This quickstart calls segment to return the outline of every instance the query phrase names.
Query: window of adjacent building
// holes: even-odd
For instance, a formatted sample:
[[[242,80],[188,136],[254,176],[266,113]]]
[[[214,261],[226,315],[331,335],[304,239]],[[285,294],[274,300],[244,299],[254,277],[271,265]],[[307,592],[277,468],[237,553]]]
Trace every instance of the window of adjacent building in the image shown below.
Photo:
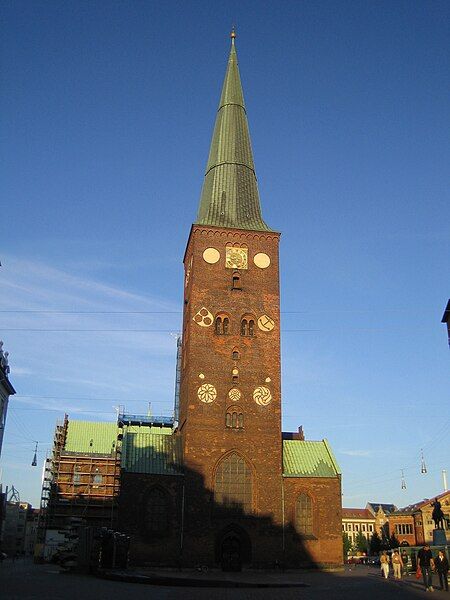
[[[373,525],[368,525],[369,531],[372,532],[373,530]]]
[[[169,505],[167,493],[159,488],[154,488],[147,494],[145,506],[145,528],[149,534],[158,535],[162,535],[166,534],[169,528]]]
[[[251,470],[243,458],[238,454],[234,452],[224,458],[219,464],[216,471],[214,493],[216,503],[229,508],[235,507],[243,510],[247,512],[251,510],[252,502],[252,475]]]
[[[354,529],[355,531],[359,531],[359,525],[357,524],[355,524]]]
[[[364,524],[362,524],[362,531],[365,532],[366,530],[366,525]]]
[[[304,493],[303,493],[297,498],[295,517],[295,522],[297,531],[301,534],[306,535],[313,535],[313,521],[312,502],[310,496]]]

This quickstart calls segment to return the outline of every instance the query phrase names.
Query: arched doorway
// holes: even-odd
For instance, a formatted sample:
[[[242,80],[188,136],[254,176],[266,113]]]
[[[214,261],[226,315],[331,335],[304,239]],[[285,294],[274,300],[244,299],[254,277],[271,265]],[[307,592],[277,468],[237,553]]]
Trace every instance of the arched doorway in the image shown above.
[[[251,541],[249,536],[243,528],[237,525],[233,524],[225,528],[217,535],[216,542],[216,562],[221,565],[223,571],[242,571],[242,566],[251,562]]]

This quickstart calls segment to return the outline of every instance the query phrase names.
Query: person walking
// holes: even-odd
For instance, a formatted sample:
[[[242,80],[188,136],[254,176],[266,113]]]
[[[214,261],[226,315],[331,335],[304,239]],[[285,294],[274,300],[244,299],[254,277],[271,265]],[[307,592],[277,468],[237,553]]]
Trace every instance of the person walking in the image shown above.
[[[392,561],[394,576],[395,579],[401,579],[402,575],[403,560],[398,551],[397,550],[393,553],[392,557]]]
[[[449,563],[447,558],[443,550],[439,550],[438,555],[434,561],[436,570],[439,578],[440,588],[442,590],[448,591],[448,579]]]
[[[417,566],[421,568],[423,580],[426,591],[433,592],[434,590],[432,584],[432,569],[434,569],[434,562],[430,548],[429,544],[425,544],[419,551],[417,555]]]
[[[380,563],[382,574],[382,576],[386,579],[388,578],[389,574],[389,556],[388,556],[386,551],[383,551],[380,558]]]

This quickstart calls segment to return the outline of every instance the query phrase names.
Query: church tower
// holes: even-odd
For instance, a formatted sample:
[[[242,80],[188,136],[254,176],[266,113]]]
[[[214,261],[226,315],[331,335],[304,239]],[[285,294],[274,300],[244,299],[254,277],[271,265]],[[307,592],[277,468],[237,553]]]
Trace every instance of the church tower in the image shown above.
[[[192,226],[184,258],[185,275],[179,423],[186,477],[186,524],[191,538],[209,526],[219,531],[222,526],[254,517],[271,520],[273,524],[281,524],[282,439],[281,430],[279,245],[279,233],[271,230],[262,218],[259,195],[233,32],[232,43],[207,164],[197,220]]]

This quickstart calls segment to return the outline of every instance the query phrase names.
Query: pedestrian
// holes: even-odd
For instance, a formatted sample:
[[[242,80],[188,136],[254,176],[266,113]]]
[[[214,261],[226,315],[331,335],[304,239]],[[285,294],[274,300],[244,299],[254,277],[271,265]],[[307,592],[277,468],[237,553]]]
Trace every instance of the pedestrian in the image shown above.
[[[409,575],[409,558],[407,553],[404,549],[401,554],[401,556],[403,564],[403,570],[405,574],[405,575]]]
[[[434,561],[436,570],[439,578],[440,585],[440,589],[443,590],[448,591],[448,579],[449,563],[447,558],[443,550],[439,550],[438,555]]]
[[[393,553],[392,557],[392,561],[394,576],[395,579],[401,579],[402,575],[402,571],[403,563],[402,558],[397,550]]]
[[[430,548],[429,544],[425,544],[419,551],[417,555],[417,565],[421,568],[423,580],[426,591],[433,592],[434,590],[432,584],[432,569],[434,569],[434,562]]]
[[[383,551],[380,558],[380,563],[382,574],[382,576],[386,579],[388,578],[389,574],[389,557],[386,552],[387,551]]]

